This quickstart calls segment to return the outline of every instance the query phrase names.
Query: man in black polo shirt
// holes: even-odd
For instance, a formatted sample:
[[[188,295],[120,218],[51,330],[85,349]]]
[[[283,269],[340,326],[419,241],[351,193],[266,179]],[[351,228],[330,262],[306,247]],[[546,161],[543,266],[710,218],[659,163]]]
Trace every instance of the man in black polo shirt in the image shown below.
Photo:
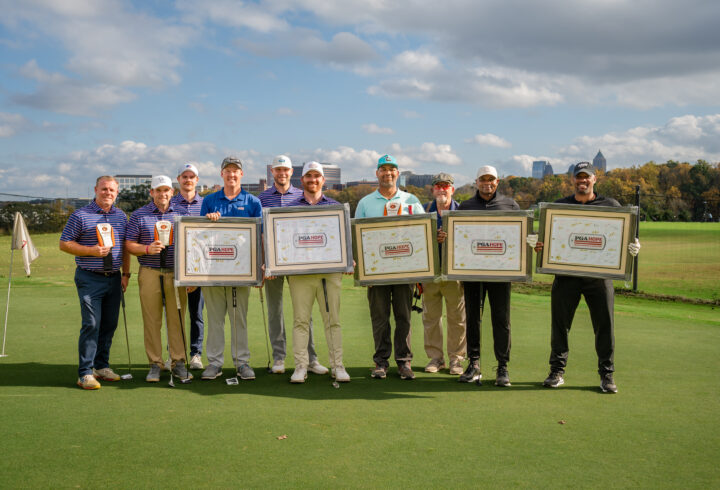
[[[603,392],[616,393],[617,389],[613,378],[614,366],[614,292],[612,280],[608,279],[556,275],[552,285],[551,300],[551,336],[550,373],[543,383],[545,387],[556,388],[564,383],[563,376],[569,354],[568,335],[582,293],[589,309],[595,337],[595,346],[598,359],[598,371],[601,381],[600,387]],[[559,199],[555,203],[619,207],[621,205],[614,199],[601,196],[594,192],[594,184],[596,180],[595,170],[590,162],[581,162],[575,165],[571,182],[575,190],[574,195]],[[636,239],[629,246],[630,255],[637,256],[641,243]],[[543,250],[543,242],[538,242],[535,251]]]
[[[510,304],[511,286],[510,282],[481,282],[467,281],[463,283],[466,314],[467,350],[469,361],[468,367],[459,378],[459,382],[468,382],[479,381],[482,377],[479,362],[480,358],[481,324],[481,305],[483,304],[486,292],[490,302],[495,356],[498,363],[495,385],[504,387],[511,386],[507,367],[510,357],[511,340],[510,329]],[[519,210],[519,205],[511,198],[496,193],[499,182],[497,171],[493,166],[483,166],[478,171],[476,185],[478,190],[473,197],[460,203],[459,210],[481,210],[496,211]]]

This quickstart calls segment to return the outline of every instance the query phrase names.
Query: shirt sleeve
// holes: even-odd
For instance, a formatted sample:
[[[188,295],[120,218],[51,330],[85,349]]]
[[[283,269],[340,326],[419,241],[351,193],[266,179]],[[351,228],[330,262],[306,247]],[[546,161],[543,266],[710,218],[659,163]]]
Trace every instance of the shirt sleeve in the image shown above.
[[[125,240],[140,243],[140,234],[139,219],[136,213],[133,213],[130,218],[129,222],[127,226],[125,236]]]
[[[72,213],[69,218],[64,228],[59,241],[67,242],[72,241],[78,241],[82,227],[82,221],[78,214],[79,213]]]
[[[355,213],[354,217],[357,218],[365,218],[366,216],[366,212],[364,202],[364,198],[359,201],[359,202],[355,211]]]

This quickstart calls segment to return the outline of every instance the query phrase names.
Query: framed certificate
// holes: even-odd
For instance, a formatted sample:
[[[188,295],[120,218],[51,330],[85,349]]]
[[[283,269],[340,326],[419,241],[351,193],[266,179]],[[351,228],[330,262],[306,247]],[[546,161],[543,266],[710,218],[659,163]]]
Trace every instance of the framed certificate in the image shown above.
[[[355,276],[355,285],[397,284],[435,281],[440,274],[438,249],[436,237],[437,219],[434,213],[395,216],[372,218],[352,219],[352,229],[354,256],[356,261]]]
[[[175,286],[253,286],[262,284],[261,256],[260,218],[246,218],[226,217],[213,222],[204,217],[177,216],[175,222]]]
[[[540,203],[540,219],[539,240],[544,243],[544,248],[537,258],[536,271],[540,273],[592,277],[622,280],[630,280],[632,273],[632,261],[628,251],[629,242],[633,239],[637,220],[638,210],[637,206],[617,207]]]
[[[444,230],[448,233],[443,248],[443,258],[442,271],[444,280],[512,282],[510,281],[530,281],[532,276],[532,253],[526,242],[526,236],[533,231],[533,211],[447,211],[442,214]]]
[[[265,277],[336,272],[353,272],[352,251],[350,237],[350,212],[348,204],[334,205],[277,207],[263,208],[265,259]]]

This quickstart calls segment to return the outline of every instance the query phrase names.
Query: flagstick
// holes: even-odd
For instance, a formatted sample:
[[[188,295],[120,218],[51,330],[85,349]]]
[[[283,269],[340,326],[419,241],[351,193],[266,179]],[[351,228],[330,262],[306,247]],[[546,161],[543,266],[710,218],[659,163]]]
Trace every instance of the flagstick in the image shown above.
[[[14,252],[14,249],[11,249],[10,268],[9,274],[8,289],[7,301],[6,306],[6,311],[4,328],[3,339],[2,354],[1,352],[0,357],[8,357],[5,353],[5,345],[7,325],[8,316],[9,310],[10,292],[11,286],[12,268],[12,264]]]

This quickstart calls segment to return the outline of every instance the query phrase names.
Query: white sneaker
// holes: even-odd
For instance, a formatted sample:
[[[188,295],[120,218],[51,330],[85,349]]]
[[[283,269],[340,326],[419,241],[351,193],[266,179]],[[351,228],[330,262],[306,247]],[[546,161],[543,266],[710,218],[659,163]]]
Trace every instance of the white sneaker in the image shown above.
[[[171,369],[171,360],[169,359],[165,361],[165,362],[162,369],[164,371],[170,371]]]
[[[282,360],[275,360],[271,369],[272,374],[281,374],[285,372],[285,368],[284,361]]]
[[[203,368],[201,357],[199,354],[194,354],[196,355],[193,355],[189,364],[190,369],[195,370],[202,370]]]
[[[316,359],[309,364],[308,369],[311,372],[315,374],[322,375],[326,374],[329,372],[328,368],[321,365]]]
[[[299,366],[295,368],[295,369],[290,379],[290,383],[304,383],[307,377],[307,369],[303,366]]]
[[[332,377],[338,382],[350,382],[351,380],[350,376],[342,365],[340,365],[332,370]]]

